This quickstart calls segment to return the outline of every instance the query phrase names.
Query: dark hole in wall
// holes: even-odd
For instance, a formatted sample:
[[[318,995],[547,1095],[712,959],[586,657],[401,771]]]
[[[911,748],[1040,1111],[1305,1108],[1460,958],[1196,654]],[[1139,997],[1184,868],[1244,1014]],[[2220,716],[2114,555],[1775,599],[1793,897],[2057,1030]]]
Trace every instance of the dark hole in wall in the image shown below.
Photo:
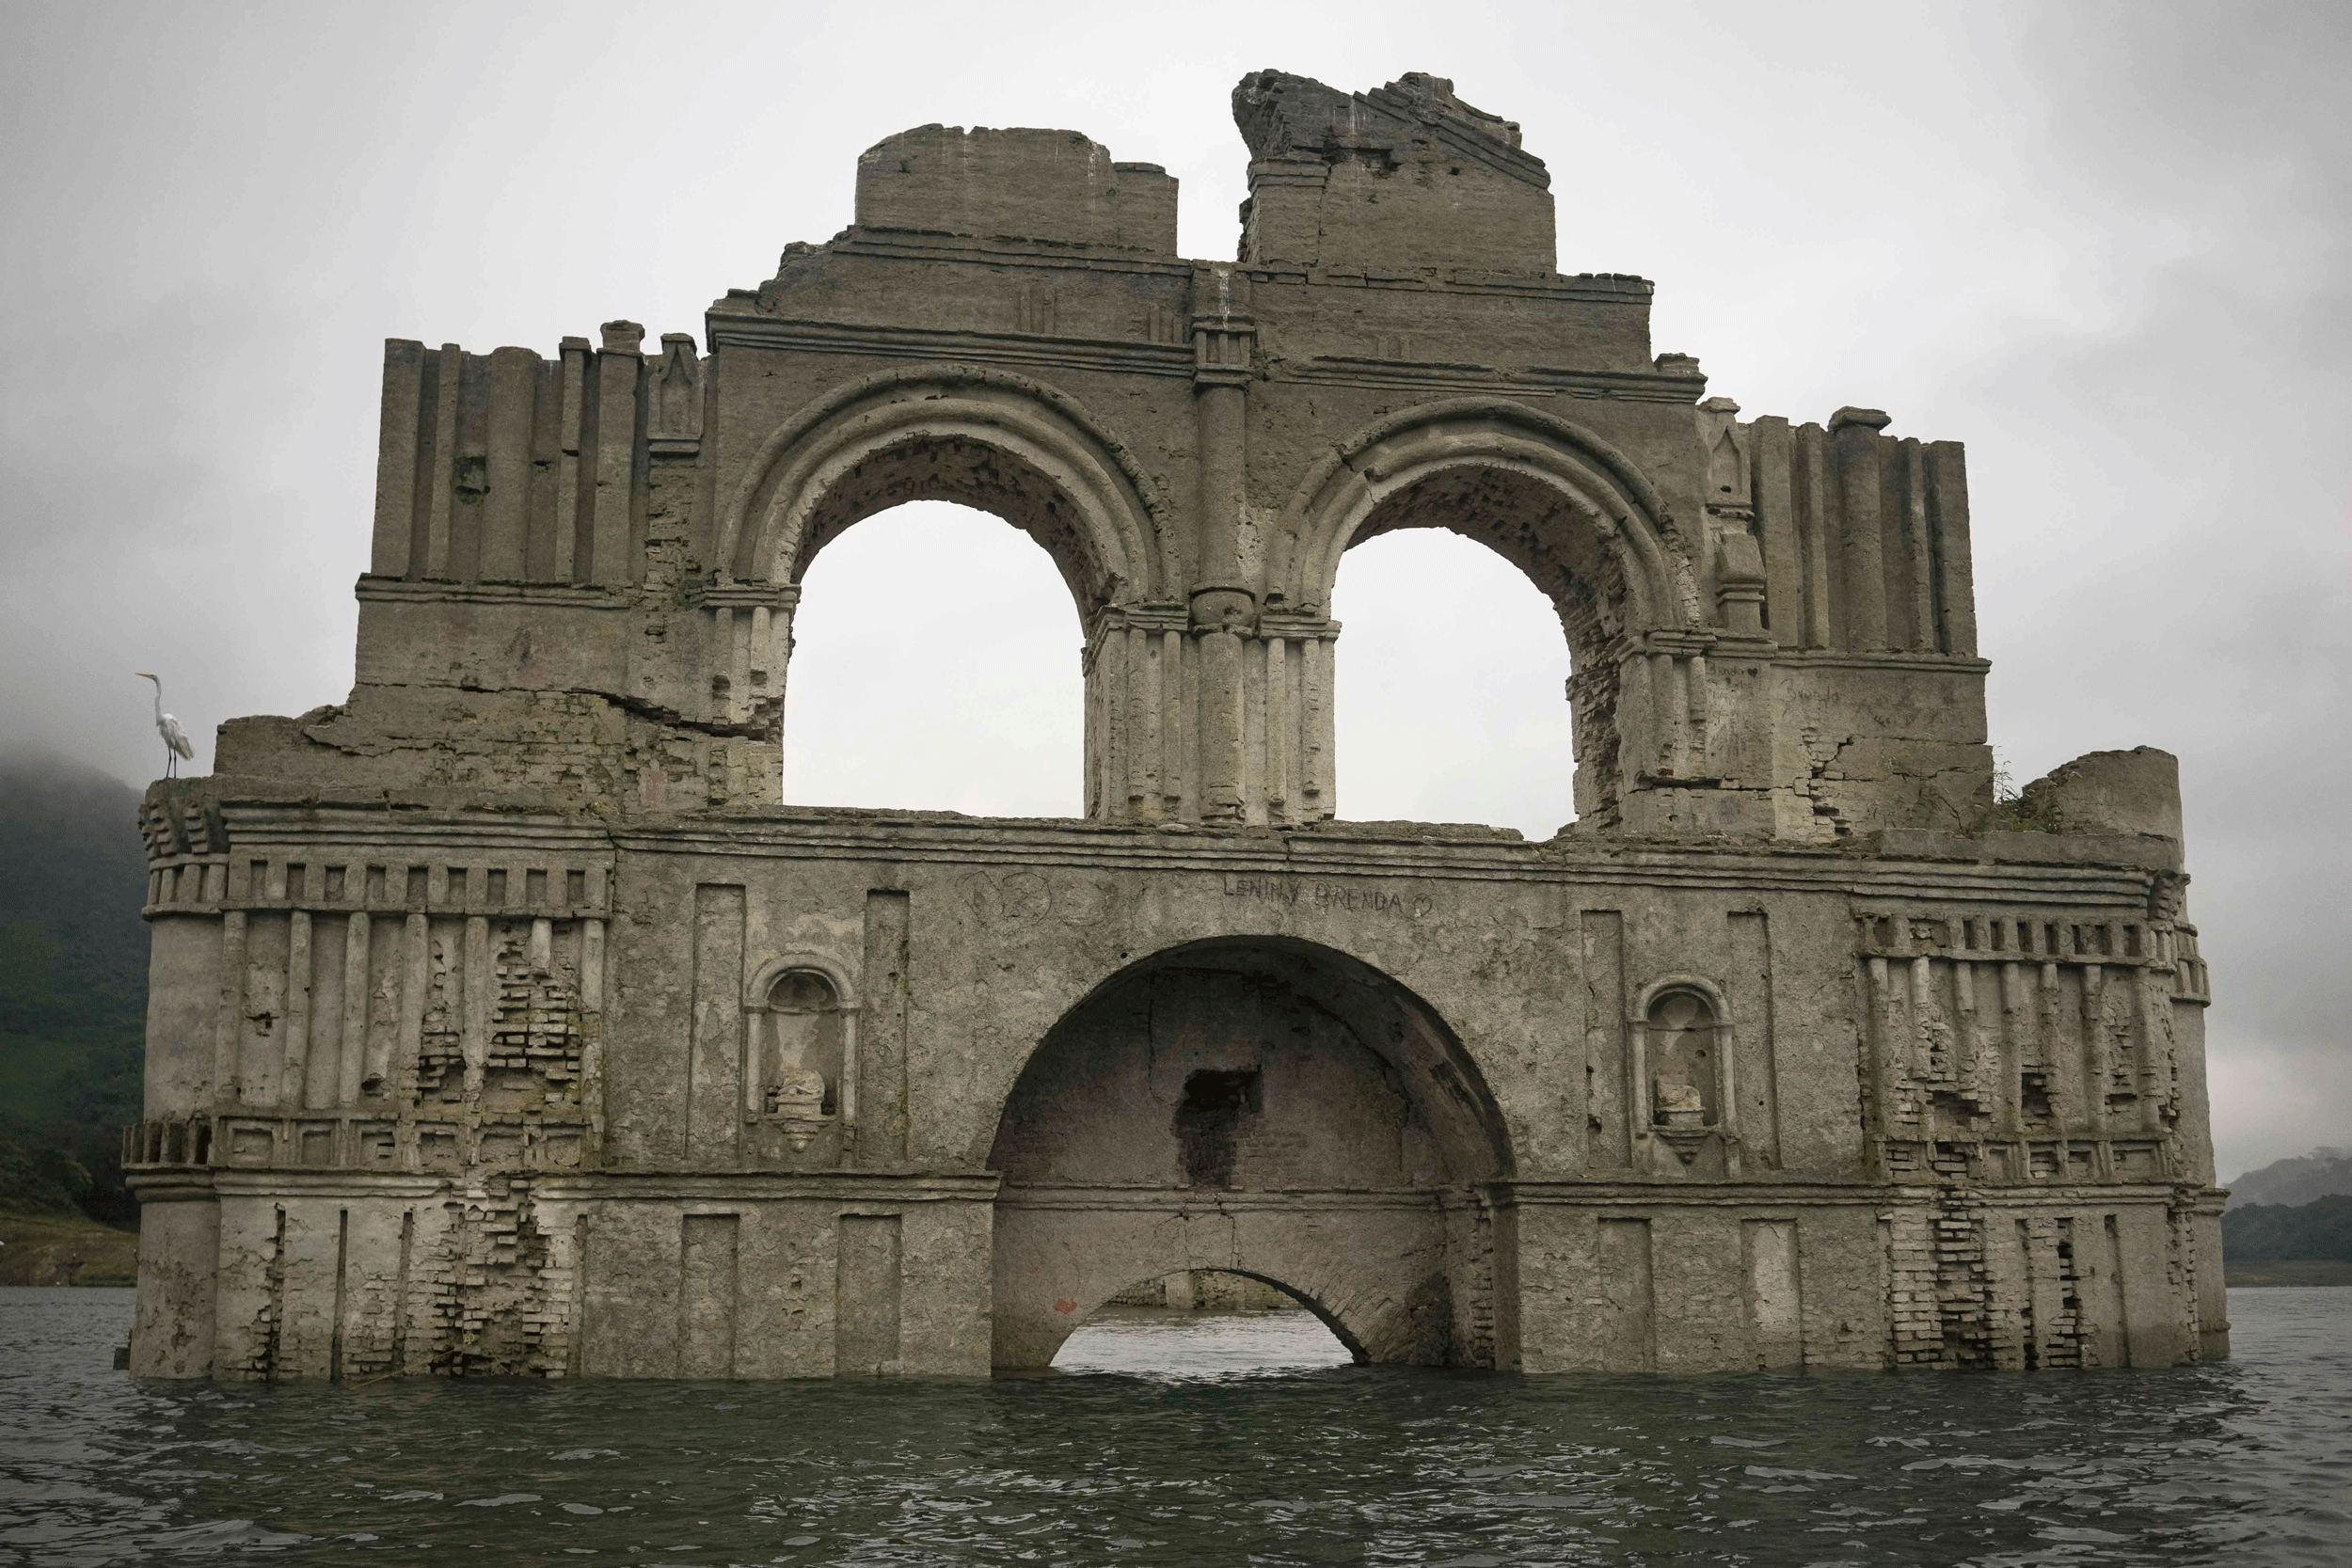
[[[2020,1112],[2025,1118],[2048,1121],[2052,1117],[2052,1105],[2048,1077],[2045,1071],[2028,1069],[2020,1072]]]
[[[1187,1183],[1192,1187],[1228,1188],[1232,1186],[1240,1117],[1262,1110],[1261,1075],[1257,1070],[1210,1070],[1189,1073],[1171,1126],[1180,1145],[1180,1160]]]

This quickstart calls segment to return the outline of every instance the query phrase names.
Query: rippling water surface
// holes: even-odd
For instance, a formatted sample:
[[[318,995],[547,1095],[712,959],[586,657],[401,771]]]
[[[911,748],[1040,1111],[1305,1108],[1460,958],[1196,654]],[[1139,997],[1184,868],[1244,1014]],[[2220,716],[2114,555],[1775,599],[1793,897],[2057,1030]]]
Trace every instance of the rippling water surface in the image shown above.
[[[2352,1289],[2233,1291],[2238,1361],[2207,1369],[2053,1374],[1522,1378],[1345,1366],[1329,1337],[1304,1314],[1158,1323],[1136,1316],[1081,1330],[1057,1374],[986,1382],[732,1384],[392,1382],[358,1389],[141,1384],[107,1368],[131,1318],[129,1291],[0,1290],[0,1562],[158,1563],[260,1556],[284,1561],[567,1563],[1146,1564],[2347,1564],[2352,1553]]]

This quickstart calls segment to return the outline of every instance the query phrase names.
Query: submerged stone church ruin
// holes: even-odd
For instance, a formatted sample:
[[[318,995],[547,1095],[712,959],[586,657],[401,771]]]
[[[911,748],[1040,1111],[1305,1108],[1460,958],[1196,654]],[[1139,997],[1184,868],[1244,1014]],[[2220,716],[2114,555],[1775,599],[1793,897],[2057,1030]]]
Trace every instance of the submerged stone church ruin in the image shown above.
[[[1646,280],[1557,270],[1550,178],[1511,125],[1419,73],[1359,94],[1269,71],[1233,93],[1249,174],[1236,261],[1179,256],[1175,180],[1066,131],[915,128],[862,155],[851,226],[709,307],[701,340],[617,321],[552,351],[387,345],[375,511],[348,701],[221,726],[214,776],[153,784],[145,802],[153,953],[144,1114],[124,1152],[144,1208],[134,1372],[244,1380],[476,1374],[773,1378],[1036,1368],[1111,1296],[1184,1270],[1246,1274],[1294,1293],[1362,1360],[1536,1370],[2171,1365],[2228,1351],[2202,1057],[2206,974],[2186,920],[2175,763],[2155,750],[2093,753],[2000,801],[1984,719],[1963,451],[1851,406],[1817,424],[1743,416],[1684,355],[1653,353]],[[1019,820],[780,804],[794,619],[811,560],[861,518],[923,498],[993,512],[1051,553],[1084,633],[1085,817]],[[1349,546],[1399,528],[1447,528],[1495,549],[1552,599],[1572,657],[1573,756],[1554,759],[1576,820],[1545,843],[1490,828],[1346,820],[1331,715],[1346,656],[1332,585]],[[952,658],[1000,611],[976,599],[968,628],[921,628]]]

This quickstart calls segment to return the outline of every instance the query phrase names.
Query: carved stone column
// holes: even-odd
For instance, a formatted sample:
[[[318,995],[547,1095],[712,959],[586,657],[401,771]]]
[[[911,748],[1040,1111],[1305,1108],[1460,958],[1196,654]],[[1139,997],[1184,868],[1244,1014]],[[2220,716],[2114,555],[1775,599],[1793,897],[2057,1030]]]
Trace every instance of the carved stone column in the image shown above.
[[[701,590],[701,606],[711,615],[705,664],[708,696],[705,721],[722,733],[710,741],[714,752],[725,754],[710,768],[710,797],[714,803],[742,791],[768,804],[781,799],[786,676],[792,646],[792,621],[800,594],[798,584],[722,581]]]
[[[1188,614],[1180,605],[1131,603],[1104,607],[1089,626],[1084,660],[1086,689],[1086,813],[1092,819],[1117,821],[1200,820],[1199,795],[1192,748],[1193,726],[1187,695],[1200,682],[1200,651],[1188,636]]]
[[[1254,576],[1241,555],[1241,512],[1246,500],[1245,399],[1255,339],[1255,325],[1247,312],[1247,279],[1222,267],[1195,274],[1193,329],[1199,468],[1199,550],[1190,599],[1190,625],[1200,649],[1198,720],[1201,818],[1213,822],[1240,822],[1248,816],[1244,785],[1248,732],[1243,643],[1256,632],[1257,596]]]
[[[722,582],[703,589],[700,602],[712,615],[707,667],[709,705],[706,718],[715,725],[757,725],[763,721],[780,727],[787,672],[792,644],[791,623],[800,594],[798,585],[759,582]]]
[[[1259,636],[1245,645],[1246,738],[1245,818],[1253,823],[1297,823],[1327,819],[1335,815],[1333,778],[1332,655],[1340,624],[1317,617],[1269,610],[1259,615]]]

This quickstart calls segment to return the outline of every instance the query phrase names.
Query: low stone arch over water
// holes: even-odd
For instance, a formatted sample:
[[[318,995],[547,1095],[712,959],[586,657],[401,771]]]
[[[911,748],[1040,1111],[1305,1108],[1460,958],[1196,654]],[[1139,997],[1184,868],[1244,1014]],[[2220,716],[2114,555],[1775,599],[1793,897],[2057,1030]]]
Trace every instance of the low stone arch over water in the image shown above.
[[[1512,1354],[1492,1337],[1491,1217],[1481,1185],[1508,1173],[1510,1143],[1481,1076],[1446,1024],[1412,992],[1362,961],[1315,943],[1268,936],[1187,942],[1130,965],[1100,987],[1049,1032],[1009,1096],[989,1162],[1003,1174],[995,1222],[994,1363],[1001,1368],[1043,1366],[1077,1322],[1137,1280],[1178,1268],[1230,1271],[1286,1291],[1326,1323],[1359,1361],[1495,1366]]]
[[[1284,1376],[1369,1365],[1368,1354],[1334,1322],[1321,1315],[1311,1303],[1276,1282],[1229,1270],[1184,1269],[1136,1283],[1115,1293],[1076,1326],[1057,1351],[1051,1370],[1059,1373],[1108,1373],[1187,1381]]]

